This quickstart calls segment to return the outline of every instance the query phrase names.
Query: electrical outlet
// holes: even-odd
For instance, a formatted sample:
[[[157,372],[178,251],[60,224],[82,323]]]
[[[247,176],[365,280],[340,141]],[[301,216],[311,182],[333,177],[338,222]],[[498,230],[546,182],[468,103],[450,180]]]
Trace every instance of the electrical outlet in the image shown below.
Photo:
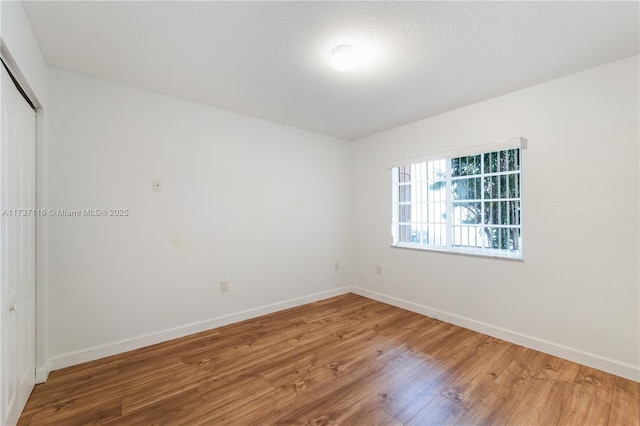
[[[225,280],[226,281],[221,281],[220,286],[220,292],[224,293],[229,291],[229,281]]]
[[[377,274],[381,275],[382,273],[382,265],[376,265],[376,274]]]
[[[336,271],[340,269],[340,264],[337,260],[334,265],[334,267]]]

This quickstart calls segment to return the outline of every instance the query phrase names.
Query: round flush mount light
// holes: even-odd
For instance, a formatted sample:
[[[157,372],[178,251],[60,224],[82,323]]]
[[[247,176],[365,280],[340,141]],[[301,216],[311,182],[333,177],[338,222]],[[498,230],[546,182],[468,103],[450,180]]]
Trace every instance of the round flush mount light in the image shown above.
[[[330,62],[333,68],[339,71],[347,71],[353,69],[355,66],[355,52],[353,46],[349,45],[339,45],[332,50],[331,60]]]

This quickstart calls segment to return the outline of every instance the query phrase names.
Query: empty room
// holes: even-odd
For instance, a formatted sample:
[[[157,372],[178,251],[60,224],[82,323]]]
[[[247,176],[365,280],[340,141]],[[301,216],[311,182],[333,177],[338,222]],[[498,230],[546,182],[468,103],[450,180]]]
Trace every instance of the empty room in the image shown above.
[[[636,1],[551,2],[419,1],[1,1],[0,6],[0,134],[0,425],[485,425],[640,425],[640,3]]]

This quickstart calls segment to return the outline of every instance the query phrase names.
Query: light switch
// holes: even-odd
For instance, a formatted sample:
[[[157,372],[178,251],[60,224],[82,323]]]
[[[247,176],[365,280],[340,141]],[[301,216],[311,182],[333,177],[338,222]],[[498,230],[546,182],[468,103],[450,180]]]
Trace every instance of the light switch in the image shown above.
[[[161,179],[154,179],[153,182],[153,191],[156,192],[162,192],[162,183]]]

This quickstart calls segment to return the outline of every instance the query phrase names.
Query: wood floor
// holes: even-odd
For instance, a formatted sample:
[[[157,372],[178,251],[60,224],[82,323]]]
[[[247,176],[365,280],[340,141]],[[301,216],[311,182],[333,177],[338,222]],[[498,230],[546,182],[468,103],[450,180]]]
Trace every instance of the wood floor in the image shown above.
[[[85,425],[90,424],[147,425],[253,424],[348,425],[465,425],[469,424],[542,425],[640,425],[640,384],[625,379],[352,294],[348,294],[134,351],[53,372],[46,383],[36,386],[18,425]]]

